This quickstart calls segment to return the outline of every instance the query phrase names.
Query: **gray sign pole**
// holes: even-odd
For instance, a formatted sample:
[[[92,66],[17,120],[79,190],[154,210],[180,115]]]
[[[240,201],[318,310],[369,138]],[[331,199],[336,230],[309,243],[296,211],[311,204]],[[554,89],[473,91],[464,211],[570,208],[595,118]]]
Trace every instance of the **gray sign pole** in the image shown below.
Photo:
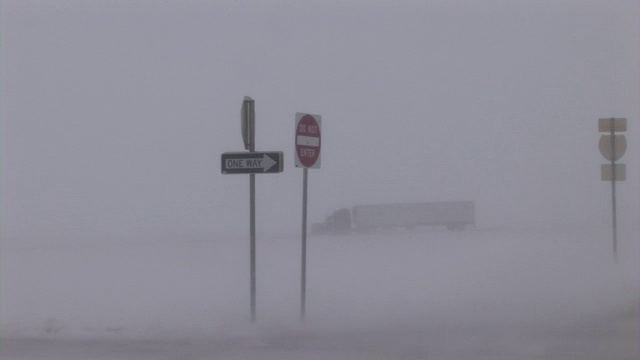
[[[256,242],[255,219],[255,174],[250,174],[250,264],[251,300],[251,321],[252,323],[256,321]]]
[[[251,173],[250,176],[250,307],[251,315],[250,320],[252,323],[256,321],[256,243],[255,220],[255,174]],[[255,117],[254,100],[249,97],[245,96],[242,107],[241,116],[241,129],[245,148],[251,153],[255,152]]]
[[[611,148],[611,176],[612,198],[612,215],[613,247],[613,251],[614,261],[617,262],[617,230],[616,207],[616,164],[615,166],[616,154],[614,129],[614,124],[615,118],[611,118],[610,121]]]
[[[301,265],[301,299],[300,320],[303,321],[305,320],[306,298],[306,262],[307,228],[307,193],[308,173],[308,169],[305,167],[303,170],[303,192],[302,215],[302,242]]]
[[[255,215],[255,174],[250,174],[250,260],[251,304],[251,321],[252,323],[256,321],[256,238]],[[253,141],[251,141],[249,152],[255,152],[255,145]]]
[[[250,224],[250,322],[255,324],[256,320],[256,232],[255,215],[256,211],[255,202],[255,174],[278,173],[283,171],[283,151],[255,152],[255,113],[254,100],[247,96],[245,96],[242,103],[241,111],[241,133],[245,148],[249,152],[226,152],[221,154],[221,174],[250,174],[250,180],[249,188],[250,194],[250,212],[249,216]]]

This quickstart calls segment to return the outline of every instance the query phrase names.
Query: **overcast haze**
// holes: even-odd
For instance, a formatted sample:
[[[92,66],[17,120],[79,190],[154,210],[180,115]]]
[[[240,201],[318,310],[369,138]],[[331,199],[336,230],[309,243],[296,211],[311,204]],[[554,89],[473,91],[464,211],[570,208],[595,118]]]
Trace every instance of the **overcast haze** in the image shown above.
[[[310,171],[310,220],[318,220],[336,208],[364,203],[448,200],[477,200],[479,225],[498,226],[513,224],[606,223],[610,210],[610,188],[599,179],[598,117],[628,117],[628,180],[618,187],[622,219],[638,219],[624,214],[637,207],[637,165],[638,63],[638,7],[636,1],[502,1],[310,2],[200,2],[3,1],[2,14],[2,137],[3,241],[21,238],[116,236],[226,232],[245,234],[248,221],[248,176],[219,174],[220,153],[244,150],[240,133],[240,106],[244,95],[256,99],[257,149],[285,151],[285,172],[257,178],[259,230],[295,232],[299,230],[302,172],[293,166],[294,112],[308,112],[323,115],[322,169]]]
[[[257,151],[284,151],[284,173],[256,175],[259,252],[272,240],[297,259],[299,248],[285,247],[278,236],[296,237],[301,232],[302,170],[294,167],[294,121],[296,111],[322,115],[322,168],[309,170],[309,223],[320,221],[336,209],[363,204],[461,200],[475,200],[477,230],[514,229],[593,228],[605,238],[602,248],[595,244],[577,263],[585,266],[595,251],[610,252],[611,185],[600,180],[600,165],[606,163],[598,149],[598,117],[627,117],[627,152],[619,162],[627,164],[627,180],[617,184],[621,252],[637,251],[640,93],[640,7],[637,1],[516,1],[181,1],[159,0],[124,1],[4,0],[1,5],[1,113],[3,290],[30,279],[29,269],[18,266],[58,258],[73,265],[60,273],[83,273],[93,257],[39,254],[24,260],[11,250],[66,244],[101,244],[164,241],[175,245],[194,240],[223,242],[229,251],[206,249],[216,256],[242,256],[226,264],[246,269],[249,231],[249,176],[220,174],[220,154],[244,150],[240,130],[240,109],[244,95],[255,99]],[[233,286],[218,314],[231,311],[223,305],[245,300],[245,274],[221,282]],[[119,261],[121,269],[164,258],[127,252]],[[10,299],[13,305],[37,296],[19,294]],[[20,311],[45,316],[49,310],[34,311],[26,305]],[[141,297],[151,303],[159,298],[150,290]],[[412,251],[398,250],[396,265]],[[369,294],[365,291],[354,294],[354,304]],[[336,249],[326,248],[323,256],[331,260]],[[7,312],[6,296],[3,300],[3,317],[19,314]],[[489,241],[501,238],[470,233]],[[485,267],[470,265],[469,272]],[[517,233],[520,239],[536,237]]]

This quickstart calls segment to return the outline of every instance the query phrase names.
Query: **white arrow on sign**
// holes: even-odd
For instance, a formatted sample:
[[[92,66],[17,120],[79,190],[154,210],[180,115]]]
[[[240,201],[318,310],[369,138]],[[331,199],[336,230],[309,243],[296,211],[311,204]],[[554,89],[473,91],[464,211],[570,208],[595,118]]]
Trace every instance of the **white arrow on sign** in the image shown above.
[[[262,169],[264,173],[278,163],[270,157],[265,154],[264,153],[262,158],[254,158],[232,159],[226,159],[226,169]]]

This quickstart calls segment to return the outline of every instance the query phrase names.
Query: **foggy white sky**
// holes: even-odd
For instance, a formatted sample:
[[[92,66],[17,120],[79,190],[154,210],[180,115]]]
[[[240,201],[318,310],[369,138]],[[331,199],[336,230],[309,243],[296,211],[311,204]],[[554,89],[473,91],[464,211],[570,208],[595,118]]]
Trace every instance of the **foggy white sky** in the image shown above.
[[[2,1],[1,95],[2,145],[2,235],[5,242],[61,238],[92,239],[208,236],[214,233],[248,234],[248,175],[220,175],[220,153],[243,150],[239,121],[242,98],[249,95],[256,100],[257,150],[285,151],[285,172],[257,177],[258,231],[299,232],[302,171],[293,167],[294,112],[310,112],[323,116],[322,168],[309,173],[309,219],[315,222],[334,209],[366,203],[450,200],[476,200],[478,226],[581,224],[608,224],[610,220],[610,186],[598,177],[603,158],[598,151],[598,117],[628,117],[627,181],[618,185],[621,224],[638,221],[638,147],[640,36],[640,8],[637,1],[268,1]]]

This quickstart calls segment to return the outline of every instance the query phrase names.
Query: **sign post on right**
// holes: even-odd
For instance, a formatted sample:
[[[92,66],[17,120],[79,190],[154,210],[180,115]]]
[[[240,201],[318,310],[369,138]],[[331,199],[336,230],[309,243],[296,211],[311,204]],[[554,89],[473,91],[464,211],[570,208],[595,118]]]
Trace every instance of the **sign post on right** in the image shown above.
[[[613,251],[614,259],[617,263],[617,230],[616,207],[616,182],[626,180],[626,168],[625,164],[615,164],[625,153],[627,144],[625,135],[615,135],[615,132],[623,132],[627,130],[627,118],[600,118],[598,121],[598,128],[599,132],[608,132],[610,135],[602,135],[599,142],[599,148],[600,152],[611,164],[601,164],[601,180],[611,182],[612,196],[612,220],[613,242]]]

